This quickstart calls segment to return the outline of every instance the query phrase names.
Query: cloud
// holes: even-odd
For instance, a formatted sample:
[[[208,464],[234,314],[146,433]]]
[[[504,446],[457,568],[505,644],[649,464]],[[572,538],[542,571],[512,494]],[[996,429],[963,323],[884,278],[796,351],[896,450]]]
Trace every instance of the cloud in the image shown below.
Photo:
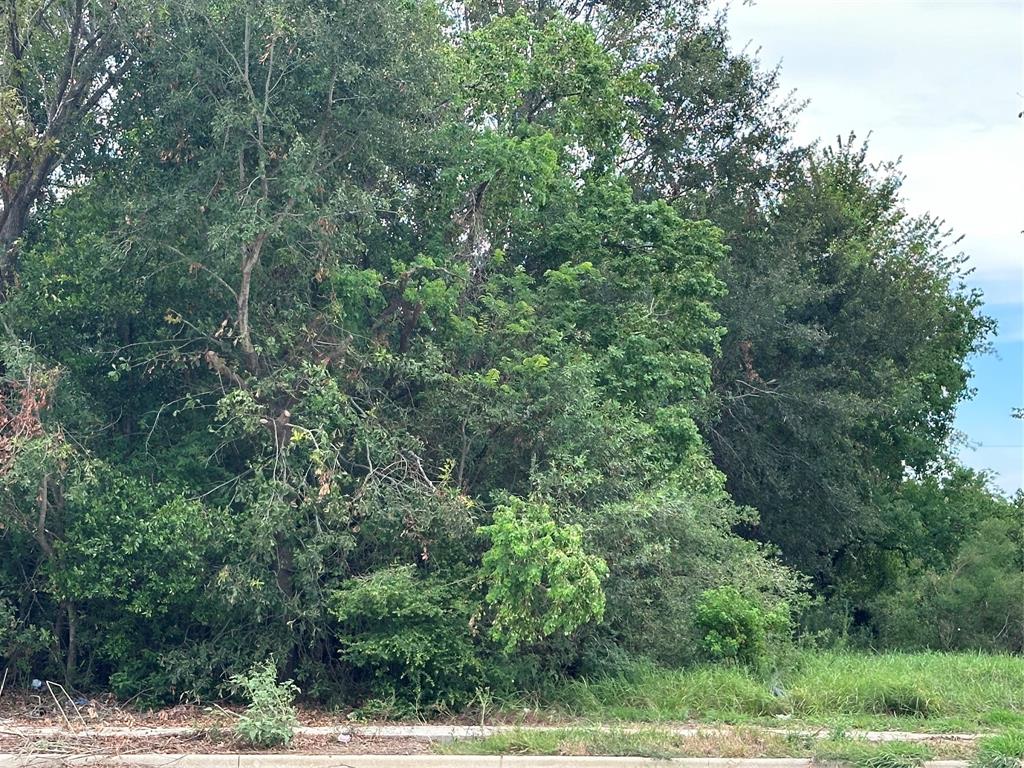
[[[1010,418],[1010,408],[1024,404],[1024,348],[1021,306],[1024,300],[1024,123],[1017,116],[1024,106],[1024,4],[1017,0],[990,3],[983,0],[760,0],[754,7],[732,3],[729,26],[735,48],[759,49],[762,65],[773,66],[781,61],[783,90],[796,88],[798,98],[811,99],[798,124],[798,140],[831,142],[854,131],[864,138],[871,132],[870,156],[877,161],[901,158],[906,180],[903,190],[909,211],[940,216],[963,240],[959,245],[976,271],[968,281],[985,292],[986,310],[1000,320],[997,354],[975,359],[977,397],[960,409],[956,425],[984,447],[959,451],[962,460],[973,467],[994,469],[1000,486],[1009,493],[1022,485],[1021,422]]]
[[[1021,279],[1013,279],[1024,259],[1024,121],[1017,118],[1024,95],[1022,79],[1024,5],[1019,2],[912,2],[905,0],[762,0],[753,6],[734,6],[730,13],[730,28],[735,46],[760,45],[763,64],[770,66],[781,60],[784,88],[796,87],[798,96],[811,99],[798,124],[799,140],[834,142],[836,135],[871,135],[871,156],[878,160],[902,159],[908,208],[915,213],[929,212],[942,218],[964,239],[962,246],[980,277],[1003,281],[1003,299],[1011,287],[1021,301]]]

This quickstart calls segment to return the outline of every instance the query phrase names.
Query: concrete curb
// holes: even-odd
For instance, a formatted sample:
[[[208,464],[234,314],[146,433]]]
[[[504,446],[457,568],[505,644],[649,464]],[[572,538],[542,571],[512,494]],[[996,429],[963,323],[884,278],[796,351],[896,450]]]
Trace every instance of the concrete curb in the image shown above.
[[[0,754],[0,768],[69,768],[73,766],[159,768],[577,768],[589,766],[596,768],[811,768],[811,759],[750,759],[694,758],[658,759],[635,757],[498,756],[393,755],[267,755],[245,754],[190,755],[178,754],[92,755],[76,756]],[[965,761],[932,761],[925,764],[925,768],[968,768]]]
[[[597,726],[567,723],[563,725],[541,726],[520,726],[506,725],[484,726],[411,725],[329,726],[301,726],[295,729],[296,735],[313,736],[329,736],[349,734],[355,737],[409,739],[437,742],[481,738],[501,733],[531,731],[545,731],[567,729],[624,733],[663,732],[686,738],[711,735],[726,735],[741,730],[809,738],[829,738],[832,734],[828,729],[806,730],[752,726],[740,729],[717,727],[674,727],[655,724],[611,726],[607,725]],[[61,727],[29,727],[5,726],[0,722],[0,735],[28,738],[125,738],[150,739],[197,736],[204,731],[191,727],[106,727],[69,730]],[[845,736],[872,742],[903,741],[922,742],[939,740],[971,742],[981,737],[977,734],[957,733],[946,734],[893,731],[873,731],[847,730]]]

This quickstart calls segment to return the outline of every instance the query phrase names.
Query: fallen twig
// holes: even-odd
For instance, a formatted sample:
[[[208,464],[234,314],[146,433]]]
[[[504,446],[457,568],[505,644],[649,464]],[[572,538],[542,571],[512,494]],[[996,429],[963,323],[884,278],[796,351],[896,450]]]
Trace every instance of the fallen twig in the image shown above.
[[[50,681],[46,681],[47,688],[54,702],[65,721],[69,731],[75,731],[64,709],[55,695]]]
[[[64,686],[58,683],[54,683],[54,685],[60,689],[75,710],[78,717],[83,726],[86,726],[86,723],[77,704],[64,687]]]

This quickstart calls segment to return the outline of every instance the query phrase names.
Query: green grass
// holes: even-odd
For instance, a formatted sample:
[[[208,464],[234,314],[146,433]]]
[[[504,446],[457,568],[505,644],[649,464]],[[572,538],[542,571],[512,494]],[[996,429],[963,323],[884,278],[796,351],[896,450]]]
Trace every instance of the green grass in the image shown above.
[[[926,761],[934,758],[934,751],[928,746],[920,743],[900,742],[874,743],[847,739],[828,739],[816,745],[814,751],[814,763],[829,765],[852,766],[854,768],[918,768]]]
[[[811,754],[806,744],[789,739],[777,734],[741,730],[727,735],[712,734],[686,737],[656,728],[647,728],[637,731],[578,727],[549,729],[523,729],[494,735],[486,738],[461,740],[435,746],[435,751],[444,754],[505,755],[605,755],[661,758],[705,756],[740,757],[767,757],[806,756]]]
[[[938,732],[999,730],[1024,726],[1024,658],[980,654],[803,652],[797,658],[793,668],[769,680],[739,668],[707,667],[685,670],[668,670],[640,666],[618,675],[567,683],[550,697],[550,706],[567,716],[602,721],[661,722],[693,720],[733,723],[780,723],[821,726],[837,729],[860,728]],[[782,690],[778,697],[771,692],[773,685]]]
[[[684,736],[664,729],[650,728],[634,730],[575,727],[576,728],[521,729],[478,739],[461,740],[435,746],[435,751],[443,754],[476,755],[605,755],[661,758],[684,757],[714,757],[737,758],[811,757],[816,765],[849,768],[919,768],[925,761],[941,757],[963,759],[972,749],[960,743],[940,742],[925,744],[899,741],[880,743],[837,737],[819,740],[788,736],[755,728],[740,728],[726,732],[710,732]],[[977,768],[1006,768],[999,763]]]
[[[1024,759],[1024,729],[1005,732],[999,735],[988,737],[980,741],[976,758],[972,764],[978,768],[1020,768]]]

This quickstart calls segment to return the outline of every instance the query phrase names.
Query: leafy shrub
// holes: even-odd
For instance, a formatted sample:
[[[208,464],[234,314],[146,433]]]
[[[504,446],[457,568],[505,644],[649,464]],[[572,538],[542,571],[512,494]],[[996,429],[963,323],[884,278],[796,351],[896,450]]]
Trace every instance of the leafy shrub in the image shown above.
[[[696,606],[705,590],[732,584],[769,610],[784,605],[795,613],[807,605],[809,593],[801,576],[774,558],[770,550],[736,536],[733,531],[754,522],[752,511],[736,507],[726,497],[707,498],[694,491],[666,486],[623,502],[593,507],[572,521],[581,523],[586,533],[588,550],[605,558],[611,570],[604,586],[608,606],[600,630],[585,638],[587,654],[606,655],[605,645],[614,644],[631,656],[648,658],[665,667],[689,666],[702,660],[701,634],[695,623]],[[607,668],[598,657],[594,673]]]
[[[51,641],[52,636],[47,630],[20,622],[13,607],[8,600],[0,596],[0,659],[4,659],[4,665],[10,668],[13,673],[28,677],[33,659],[44,653]],[[0,576],[5,575],[0,571]]]
[[[348,582],[331,596],[331,610],[337,622],[341,658],[364,675],[375,702],[387,702],[389,711],[407,715],[410,706],[417,709],[423,701],[452,706],[464,703],[481,679],[482,667],[477,657],[469,622],[475,605],[464,597],[465,588],[417,576],[413,566],[393,566]]]
[[[536,642],[557,633],[568,635],[588,622],[602,619],[606,600],[600,583],[609,571],[603,559],[584,552],[581,526],[575,525],[557,525],[546,505],[513,498],[509,504],[497,507],[492,524],[479,529],[491,542],[491,548],[483,555],[482,574],[489,587],[485,601],[496,610],[490,634],[509,651],[521,645]]]
[[[702,650],[709,659],[716,661],[734,661],[757,667],[767,660],[790,627],[788,611],[782,605],[768,612],[751,599],[744,596],[735,587],[726,586],[705,591],[696,607],[695,622],[702,634]]]
[[[271,658],[254,666],[246,673],[233,676],[230,682],[251,702],[236,724],[235,731],[237,735],[253,746],[264,747],[287,745],[293,740],[294,729],[298,724],[297,712],[293,704],[294,697],[300,691],[291,679],[278,684],[276,666]]]

